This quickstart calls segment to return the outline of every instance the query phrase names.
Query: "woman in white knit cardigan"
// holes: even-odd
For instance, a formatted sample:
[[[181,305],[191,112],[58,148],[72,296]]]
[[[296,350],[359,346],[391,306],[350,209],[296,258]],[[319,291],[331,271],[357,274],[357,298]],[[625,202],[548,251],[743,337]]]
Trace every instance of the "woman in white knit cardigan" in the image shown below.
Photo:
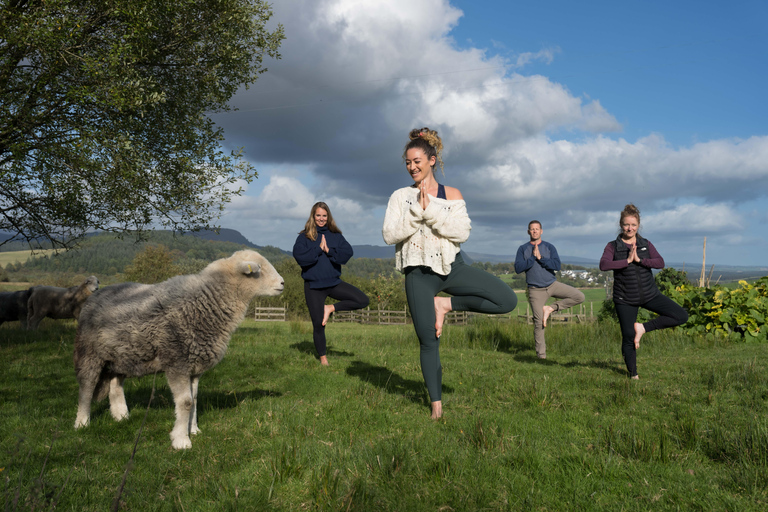
[[[517,297],[509,286],[493,275],[465,264],[460,254],[460,244],[467,240],[471,229],[465,203],[459,189],[438,184],[434,174],[434,166],[439,162],[442,169],[442,143],[436,131],[424,128],[412,130],[403,156],[409,173],[414,181],[414,185],[396,190],[389,199],[383,227],[383,237],[387,244],[396,244],[396,268],[405,274],[406,294],[415,329],[420,342],[420,357],[422,372],[430,397],[433,420],[442,417],[442,402],[441,398],[442,370],[439,354],[439,340],[445,315],[452,310],[499,314],[511,312],[517,304]],[[438,292],[444,292],[454,297],[437,297]]]

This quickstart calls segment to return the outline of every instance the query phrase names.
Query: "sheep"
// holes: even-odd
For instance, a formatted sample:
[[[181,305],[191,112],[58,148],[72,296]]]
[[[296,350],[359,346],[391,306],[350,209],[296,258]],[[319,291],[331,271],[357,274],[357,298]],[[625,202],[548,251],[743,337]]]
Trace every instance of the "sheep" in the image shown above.
[[[27,321],[29,329],[36,330],[43,318],[64,319],[71,318],[78,319],[83,304],[99,287],[99,279],[95,276],[89,276],[81,285],[68,288],[63,288],[48,286],[37,286],[32,288],[27,304],[28,316]]]
[[[157,285],[125,283],[105,287],[92,295],[84,306],[79,319],[75,341],[74,362],[79,389],[76,429],[89,425],[91,401],[109,397],[111,416],[119,422],[129,415],[123,389],[124,378],[161,372],[165,373],[175,404],[175,423],[170,435],[173,449],[191,449],[190,434],[198,434],[197,415],[197,393],[200,376],[220,362],[224,356],[232,334],[243,319],[250,301],[257,295],[276,296],[284,290],[284,280],[264,257],[252,250],[241,250],[227,258],[214,261],[198,274],[177,276]]]
[[[27,325],[27,304],[32,288],[13,292],[4,292],[0,293],[0,324],[7,321],[20,321],[22,329],[26,329]]]

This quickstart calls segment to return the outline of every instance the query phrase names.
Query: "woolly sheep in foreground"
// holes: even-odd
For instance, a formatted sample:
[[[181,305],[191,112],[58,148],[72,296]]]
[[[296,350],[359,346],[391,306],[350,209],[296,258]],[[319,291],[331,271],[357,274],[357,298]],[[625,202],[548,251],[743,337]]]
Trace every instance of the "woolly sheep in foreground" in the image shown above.
[[[129,414],[123,390],[124,378],[165,372],[174,399],[176,420],[170,435],[174,449],[191,448],[190,434],[198,434],[196,403],[199,379],[202,373],[214,367],[224,356],[232,334],[243,319],[250,301],[256,296],[277,296],[284,290],[284,280],[266,259],[254,250],[237,251],[230,257],[212,262],[199,274],[178,276],[155,285],[128,283],[105,287],[90,297],[80,315],[75,343],[74,362],[79,388],[79,400],[75,429],[88,425],[92,398],[100,400],[109,395],[111,415],[117,420],[127,418]]]
[[[0,324],[9,321],[20,321],[22,329],[26,329],[27,325],[27,304],[32,288],[13,292],[4,292],[0,293]]]
[[[95,276],[89,276],[81,285],[68,288],[63,288],[48,286],[33,286],[27,305],[27,322],[30,330],[37,329],[43,318],[47,317],[55,319],[67,319],[71,318],[78,319],[84,302],[99,288],[99,279]]]

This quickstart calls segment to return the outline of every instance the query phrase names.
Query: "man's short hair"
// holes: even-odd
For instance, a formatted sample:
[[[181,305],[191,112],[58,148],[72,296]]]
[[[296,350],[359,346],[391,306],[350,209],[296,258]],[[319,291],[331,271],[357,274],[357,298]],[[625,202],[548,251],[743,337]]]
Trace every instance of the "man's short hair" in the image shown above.
[[[542,225],[540,221],[536,220],[531,220],[528,224],[528,228],[529,230],[532,224],[538,224],[542,229]]]

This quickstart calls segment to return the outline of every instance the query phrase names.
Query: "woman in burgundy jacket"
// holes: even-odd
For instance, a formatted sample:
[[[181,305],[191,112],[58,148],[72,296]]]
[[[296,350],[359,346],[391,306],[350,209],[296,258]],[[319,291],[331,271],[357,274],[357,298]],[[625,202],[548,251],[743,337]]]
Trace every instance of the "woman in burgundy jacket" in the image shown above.
[[[619,225],[622,231],[617,238],[606,245],[599,264],[601,271],[614,271],[613,298],[622,333],[622,353],[631,379],[639,379],[636,362],[636,351],[639,347],[642,334],[655,330],[672,327],[685,323],[689,316],[683,308],[659,292],[651,269],[664,269],[664,261],[651,242],[637,234],[640,224],[640,211],[632,204],[628,204],[621,213]],[[645,323],[636,323],[639,306],[660,315]]]

